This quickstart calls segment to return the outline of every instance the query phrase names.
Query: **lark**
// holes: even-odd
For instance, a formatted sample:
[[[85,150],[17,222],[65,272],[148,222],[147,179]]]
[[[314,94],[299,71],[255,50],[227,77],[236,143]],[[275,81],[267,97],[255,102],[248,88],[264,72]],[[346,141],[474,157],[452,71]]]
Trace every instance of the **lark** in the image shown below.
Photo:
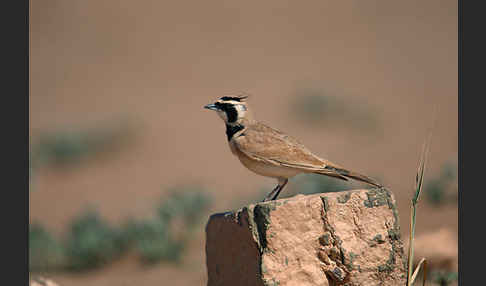
[[[231,151],[248,170],[260,175],[277,179],[278,184],[262,201],[276,200],[278,196],[290,178],[302,173],[313,173],[328,176],[347,181],[349,178],[378,187],[383,187],[379,183],[368,177],[346,169],[314,154],[299,141],[283,132],[266,125],[254,118],[246,101],[248,96],[224,96],[212,104],[207,104],[204,108],[215,111],[224,122],[226,127],[226,136]]]

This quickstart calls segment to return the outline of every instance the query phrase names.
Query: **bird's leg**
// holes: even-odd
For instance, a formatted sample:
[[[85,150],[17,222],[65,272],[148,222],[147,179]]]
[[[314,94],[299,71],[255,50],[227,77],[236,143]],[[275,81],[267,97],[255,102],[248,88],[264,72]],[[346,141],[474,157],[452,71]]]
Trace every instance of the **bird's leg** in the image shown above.
[[[275,200],[278,196],[281,191],[287,183],[288,181],[288,179],[284,178],[279,178],[278,181],[278,185],[266,196],[262,202],[269,201],[271,197],[271,200]]]
[[[276,200],[276,199],[281,191],[285,186],[288,182],[288,179],[284,178],[286,179],[279,179],[279,182],[278,187],[279,187],[276,193],[273,197],[272,200]]]
[[[280,187],[280,184],[279,184],[268,194],[267,195],[263,200],[262,202],[264,202],[269,201],[272,196],[275,192],[277,192]]]

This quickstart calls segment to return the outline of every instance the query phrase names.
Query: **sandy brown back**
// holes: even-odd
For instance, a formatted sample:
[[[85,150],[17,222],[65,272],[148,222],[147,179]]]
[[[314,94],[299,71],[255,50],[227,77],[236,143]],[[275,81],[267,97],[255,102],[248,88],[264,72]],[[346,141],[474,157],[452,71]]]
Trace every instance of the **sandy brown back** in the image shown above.
[[[330,165],[335,166],[335,165],[315,155],[311,152],[298,140],[280,131],[259,122],[256,122],[246,127],[242,135],[233,139],[235,145],[239,150],[255,160],[264,161],[268,163],[297,168],[309,171],[323,170],[326,166]]]

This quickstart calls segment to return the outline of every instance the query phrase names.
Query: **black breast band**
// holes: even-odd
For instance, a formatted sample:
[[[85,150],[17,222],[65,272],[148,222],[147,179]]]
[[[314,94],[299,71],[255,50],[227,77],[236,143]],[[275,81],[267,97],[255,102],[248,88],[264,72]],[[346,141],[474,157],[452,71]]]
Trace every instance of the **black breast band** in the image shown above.
[[[246,127],[242,125],[232,125],[226,124],[226,130],[227,140],[230,141],[234,134],[240,131]]]

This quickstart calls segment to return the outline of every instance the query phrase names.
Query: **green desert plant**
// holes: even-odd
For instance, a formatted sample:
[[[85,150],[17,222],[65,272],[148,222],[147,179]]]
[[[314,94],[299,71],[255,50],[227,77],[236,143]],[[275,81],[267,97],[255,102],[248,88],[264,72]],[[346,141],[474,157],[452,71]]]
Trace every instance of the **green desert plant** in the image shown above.
[[[33,150],[36,162],[41,164],[62,165],[79,163],[81,160],[101,153],[110,150],[114,145],[119,143],[123,137],[127,135],[125,130],[112,129],[109,128],[105,129],[80,130],[60,131],[43,134],[40,138],[37,144],[33,146]]]
[[[201,221],[202,213],[207,210],[211,202],[211,197],[201,188],[194,186],[173,187],[169,192],[169,196],[161,201],[160,205],[156,208],[156,214],[153,218],[146,220],[132,220],[126,224],[124,232],[125,236],[134,247],[140,255],[142,262],[152,264],[161,261],[167,261],[178,262],[187,242],[191,236],[191,232],[195,225]]]
[[[30,140],[29,163],[29,185],[31,189],[34,187],[34,179],[38,169],[47,166],[56,166],[61,167],[74,166],[85,160],[96,157],[98,155],[107,153],[115,150],[133,136],[134,130],[132,123],[125,120],[120,120],[115,123],[105,124],[101,127],[85,129],[76,129],[60,130],[42,133],[36,140]]]
[[[161,261],[167,261],[178,262],[184,248],[185,240],[178,240],[174,238],[168,221],[157,217],[156,218],[142,221],[133,221],[128,224],[125,229],[126,236],[129,238],[130,242],[140,256],[143,263],[152,264]]]
[[[425,144],[421,155],[419,166],[416,177],[415,186],[415,192],[411,202],[411,208],[410,231],[409,244],[407,278],[407,286],[411,286],[415,280],[422,264],[423,264],[424,272],[423,284],[425,285],[426,275],[426,260],[424,259],[421,260],[414,271],[413,270],[414,246],[413,244],[415,235],[416,217],[416,206],[418,202],[419,197],[422,190],[423,182],[425,171],[426,163],[426,159],[428,148],[427,144]]]
[[[104,123],[100,126],[84,129],[75,129],[75,128],[52,131],[43,133],[31,144],[31,166],[35,168],[45,165],[74,165],[85,159],[114,149],[119,145],[123,143],[133,135],[134,129],[131,122],[124,120],[120,120],[114,123]]]
[[[320,121],[333,114],[341,112],[345,109],[345,105],[334,96],[326,95],[320,91],[307,89],[309,90],[304,90],[297,94],[292,106],[293,106],[296,113],[304,119],[311,122]]]
[[[431,273],[431,278],[433,282],[441,286],[447,286],[451,284],[453,282],[458,280],[458,276],[457,272],[439,271],[435,271]]]
[[[29,224],[29,271],[41,271],[56,270],[62,267],[65,262],[65,258],[64,249],[61,243],[60,243],[43,227],[37,223]]]
[[[450,187],[455,180],[457,176],[457,171],[456,166],[449,163],[443,166],[441,172],[437,177],[430,179],[428,183],[425,185],[424,192],[426,196],[428,202],[435,206],[440,205],[454,200],[455,199],[454,195],[449,193]]]
[[[211,203],[211,198],[204,189],[194,186],[182,186],[178,187],[175,187],[169,190],[169,195],[166,199],[162,201],[157,210],[159,217],[168,221],[173,218],[180,216],[187,225],[191,227],[201,221],[201,213],[207,209]]]
[[[86,213],[82,214],[73,220],[65,245],[68,263],[67,268],[74,271],[78,271],[87,270],[101,266],[120,256],[125,249],[122,237],[120,232],[101,219],[100,215],[96,212],[89,209]]]
[[[318,193],[337,192],[349,189],[349,183],[342,181],[338,179],[326,176],[314,174],[303,174],[299,176],[298,175],[295,185],[299,194],[313,194]],[[286,195],[291,196],[298,193],[291,192]]]
[[[30,270],[34,271],[66,269],[72,271],[86,271],[105,265],[123,254],[130,249],[134,249],[140,256],[143,263],[150,264],[162,261],[178,262],[188,241],[193,238],[192,233],[197,223],[201,222],[202,215],[208,208],[212,198],[200,188],[194,187],[182,187],[173,189],[168,197],[161,202],[152,218],[136,220],[131,218],[119,227],[113,227],[103,220],[98,212],[91,209],[74,218],[65,239],[60,243],[37,223],[30,226],[29,240]]]
[[[415,271],[413,270],[414,248],[414,243],[416,220],[416,209],[419,199],[421,191],[422,193],[425,172],[430,143],[432,136],[432,134],[433,124],[429,131],[429,133],[423,145],[418,168],[415,179],[415,183],[414,194],[411,203],[410,231],[409,242],[408,260],[407,273],[407,286],[412,286],[421,268],[423,269],[423,286],[427,278],[427,262],[425,258],[422,258],[415,269]],[[435,122],[435,111],[434,115],[433,125]]]
[[[338,125],[350,127],[365,128],[368,130],[375,129],[379,122],[375,112],[367,102],[359,102],[354,99],[348,98],[350,97],[329,95],[325,92],[321,90],[308,88],[297,91],[291,104],[291,110],[295,117],[302,120],[306,123],[321,126],[334,126]]]

